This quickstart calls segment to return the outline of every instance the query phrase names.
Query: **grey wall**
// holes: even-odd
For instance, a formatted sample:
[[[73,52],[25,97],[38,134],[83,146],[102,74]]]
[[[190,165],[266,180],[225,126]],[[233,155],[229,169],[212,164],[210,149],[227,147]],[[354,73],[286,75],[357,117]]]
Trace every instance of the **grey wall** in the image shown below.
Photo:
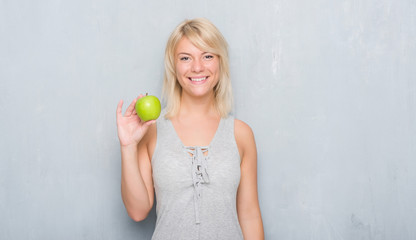
[[[143,91],[160,96],[164,46],[170,32],[182,19],[202,16],[211,19],[224,34],[230,45],[231,69],[236,102],[235,115],[250,124],[254,131],[258,146],[259,195],[267,239],[359,239],[416,239],[416,3],[411,0],[353,0],[239,1],[201,0],[153,1],[99,0],[81,1],[16,1],[0,0],[0,239],[150,239],[155,220],[154,211],[145,222],[135,223],[126,214],[120,195],[120,157],[115,121],[115,109],[120,98],[129,101]]]

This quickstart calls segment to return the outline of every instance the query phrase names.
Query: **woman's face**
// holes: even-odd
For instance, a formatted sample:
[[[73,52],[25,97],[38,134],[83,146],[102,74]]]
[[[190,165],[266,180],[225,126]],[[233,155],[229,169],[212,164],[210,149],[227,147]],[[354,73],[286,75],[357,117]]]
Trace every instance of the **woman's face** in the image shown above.
[[[219,77],[219,59],[217,55],[207,52],[203,52],[194,45],[184,36],[178,43],[175,53],[176,74],[178,81],[182,87],[182,94],[188,94],[195,97],[202,97],[213,93],[214,86],[218,83]]]

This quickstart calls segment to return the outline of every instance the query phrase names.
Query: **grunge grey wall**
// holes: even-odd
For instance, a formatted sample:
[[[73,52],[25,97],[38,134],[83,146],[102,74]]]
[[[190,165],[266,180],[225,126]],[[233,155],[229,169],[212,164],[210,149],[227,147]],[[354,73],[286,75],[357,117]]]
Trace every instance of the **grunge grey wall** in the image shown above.
[[[105,0],[75,1],[0,1],[0,239],[150,239],[155,223],[155,211],[143,222],[136,223],[127,216],[120,195],[120,159],[115,120],[116,105],[121,98],[129,102],[140,93],[148,92],[160,96],[163,72],[163,52],[168,35],[178,23],[186,18],[206,17],[216,24],[229,42],[232,79],[236,102],[234,114],[254,128],[258,149],[259,194],[265,230],[266,239],[321,240],[416,239],[416,3],[410,0],[285,1],[281,0],[239,1],[200,0],[154,1]]]

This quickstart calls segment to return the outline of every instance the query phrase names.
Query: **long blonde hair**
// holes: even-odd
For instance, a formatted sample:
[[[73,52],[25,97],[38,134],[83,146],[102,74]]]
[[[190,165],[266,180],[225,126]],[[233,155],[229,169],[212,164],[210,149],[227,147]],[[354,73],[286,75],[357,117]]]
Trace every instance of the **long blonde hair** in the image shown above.
[[[231,83],[229,71],[228,48],[228,44],[220,32],[209,20],[202,18],[198,18],[190,20],[185,20],[176,27],[170,36],[166,45],[164,65],[165,65],[165,69],[163,87],[163,99],[166,103],[166,113],[165,117],[168,118],[175,116],[179,111],[182,88],[177,80],[175,60],[175,51],[179,41],[185,36],[191,43],[204,52],[209,52],[218,56],[219,58],[219,80],[217,84],[214,88],[214,95],[215,99],[214,103],[217,110],[221,117],[226,117],[231,111],[233,104],[233,100]]]

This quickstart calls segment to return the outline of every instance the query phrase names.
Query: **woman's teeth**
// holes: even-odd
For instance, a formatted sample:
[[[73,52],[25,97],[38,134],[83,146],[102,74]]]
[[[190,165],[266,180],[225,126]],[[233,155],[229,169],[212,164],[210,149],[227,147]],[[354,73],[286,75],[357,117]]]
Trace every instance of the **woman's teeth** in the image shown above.
[[[202,81],[206,79],[206,77],[201,77],[203,78],[190,78],[192,82],[193,81],[199,82]]]

